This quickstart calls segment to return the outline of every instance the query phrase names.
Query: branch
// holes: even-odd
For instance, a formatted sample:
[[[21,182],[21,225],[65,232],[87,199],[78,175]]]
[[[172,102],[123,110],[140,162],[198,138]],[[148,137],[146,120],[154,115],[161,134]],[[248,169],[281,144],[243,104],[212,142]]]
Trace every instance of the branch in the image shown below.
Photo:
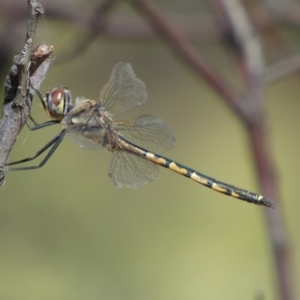
[[[148,19],[150,25],[155,32],[162,37],[163,40],[167,42],[176,55],[198,75],[205,79],[212,87],[216,91],[220,94],[229,106],[236,112],[237,116],[244,118],[249,118],[249,110],[246,110],[242,101],[240,101],[242,95],[227,81],[207,63],[205,58],[201,54],[200,50],[196,49],[177,26],[169,21],[166,15],[164,15],[156,5],[148,0],[129,0],[129,2]]]
[[[244,120],[246,127],[253,156],[264,195],[273,201],[277,204],[277,210],[265,210],[265,215],[268,227],[270,239],[274,256],[279,293],[281,299],[289,300],[293,298],[293,294],[291,276],[292,272],[290,262],[290,257],[287,231],[284,222],[284,214],[279,201],[279,192],[271,149],[268,139],[268,131],[263,107],[265,80],[265,70],[262,51],[260,42],[244,8],[241,1],[237,0],[214,0],[216,5],[220,8],[228,23],[231,29],[230,33],[234,41],[234,45],[238,45],[235,50],[241,58],[241,64],[247,86],[246,101],[249,110],[253,110],[254,121]]]
[[[214,0],[215,6],[219,9],[227,24],[226,25],[231,42],[232,41],[231,45],[235,53],[237,53],[240,58],[240,63],[241,67],[247,87],[247,92],[250,93],[256,92],[258,96],[248,97],[253,101],[258,101],[262,98],[262,94],[258,90],[262,90],[262,82],[261,78],[264,70],[264,62],[261,44],[253,27],[249,19],[247,12],[239,0],[224,1]]]
[[[35,34],[39,17],[43,14],[43,9],[41,5],[34,0],[28,0],[28,17],[26,39],[21,53],[14,58],[14,63],[6,79],[4,86],[5,90],[2,118],[0,125],[0,186],[4,185],[5,179],[4,167],[13,146],[17,138],[19,133],[24,125],[29,114],[33,95],[33,91],[29,91],[29,83],[31,78],[33,87],[38,88],[45,77],[51,63],[49,57],[53,50],[53,46],[42,45],[38,46],[34,51],[32,51]]]

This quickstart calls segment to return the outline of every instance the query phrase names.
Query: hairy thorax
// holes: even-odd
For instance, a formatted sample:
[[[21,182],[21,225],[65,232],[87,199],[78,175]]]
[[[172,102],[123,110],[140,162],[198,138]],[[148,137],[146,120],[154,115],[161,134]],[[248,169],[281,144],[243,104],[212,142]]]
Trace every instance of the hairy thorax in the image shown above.
[[[72,131],[77,132],[84,137],[101,146],[107,148],[111,151],[115,149],[118,145],[118,136],[117,132],[114,127],[114,123],[109,113],[105,111],[100,103],[93,100],[85,100],[73,106],[67,114],[63,119],[61,123],[63,127],[67,129],[72,136]]]

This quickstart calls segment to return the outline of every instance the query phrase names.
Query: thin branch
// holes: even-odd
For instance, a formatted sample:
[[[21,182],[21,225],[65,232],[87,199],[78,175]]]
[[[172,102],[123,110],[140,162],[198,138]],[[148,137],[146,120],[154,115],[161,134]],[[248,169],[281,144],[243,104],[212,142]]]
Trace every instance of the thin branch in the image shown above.
[[[235,52],[241,55],[241,64],[247,87],[249,92],[253,93],[254,88],[261,95],[261,93],[257,90],[262,88],[261,78],[264,70],[264,63],[261,44],[256,33],[253,28],[246,11],[239,0],[222,1],[218,0],[214,0],[214,2],[221,12],[223,17],[225,17],[229,33],[233,42],[231,45],[235,45]],[[262,95],[255,96],[250,101],[256,101],[262,98]]]
[[[30,109],[33,92],[29,91],[30,76],[32,79],[32,85],[36,88],[38,88],[51,64],[51,60],[48,58],[53,50],[52,46],[41,45],[32,51],[35,34],[39,17],[43,14],[43,9],[41,5],[34,0],[28,0],[28,17],[26,38],[24,46],[20,54],[14,58],[14,63],[7,77],[4,85],[5,89],[5,94],[4,98],[2,119],[0,125],[0,186],[4,185],[5,179],[4,167],[13,146],[19,133],[26,122]]]
[[[279,191],[274,164],[270,145],[267,137],[268,133],[266,127],[266,121],[261,119],[262,124],[257,123],[255,127],[248,128],[249,138],[249,144],[251,145],[255,162],[258,169],[259,179],[263,189],[263,193],[270,199],[276,203],[276,209],[272,210],[265,210],[266,220],[273,252],[274,256],[274,264],[276,272],[274,273],[277,284],[278,291],[280,296],[279,299],[286,300],[293,300],[293,282],[292,277],[293,275],[289,245],[289,237],[284,220],[284,213],[280,200]]]
[[[231,29],[231,34],[235,42],[238,47],[237,51],[241,56],[241,63],[247,86],[247,95],[246,93],[247,104],[250,109],[254,109],[254,119],[251,123],[246,119],[244,120],[249,138],[249,143],[251,147],[260,183],[265,196],[275,202],[277,206],[276,210],[265,210],[265,214],[271,243],[275,261],[277,279],[279,292],[281,299],[288,300],[293,299],[293,295],[291,275],[291,270],[287,230],[284,223],[283,211],[279,203],[279,194],[271,148],[268,141],[268,132],[263,105],[264,97],[264,74],[265,70],[263,60],[263,56],[260,42],[249,19],[245,9],[240,0],[214,0],[222,12],[226,19]]]
[[[55,0],[44,4],[47,12],[47,18],[57,20],[68,23],[79,30],[89,30],[96,31],[98,28],[98,33],[104,35],[106,39],[125,39],[131,41],[155,41],[157,38],[156,34],[141,20],[135,16],[128,17],[121,14],[115,14],[112,20],[107,18],[107,13],[101,14],[92,21],[94,15],[98,16],[96,11],[83,11],[81,7],[75,5],[69,6],[62,6],[60,1]],[[278,13],[272,9],[273,15],[266,8],[261,5],[252,6],[249,12],[254,25],[258,31],[264,35],[272,45],[265,44],[269,58],[275,52],[278,56],[282,51],[282,43],[275,38],[277,45],[274,46],[274,34],[279,34],[280,32],[270,34],[270,30],[276,30],[275,23],[289,18],[289,10],[295,15],[300,14],[300,6],[289,1],[281,1],[281,5],[285,7],[285,10],[278,10]],[[217,41],[223,38],[224,32],[228,32],[228,22],[223,22],[221,27],[214,15],[195,15],[187,17],[183,15],[174,15],[170,14],[169,19],[175,24],[182,29],[186,37],[194,41]],[[11,56],[11,49],[16,48],[16,41],[20,41],[18,36],[20,27],[27,16],[23,6],[18,3],[8,2],[1,7],[0,15],[8,22],[13,19],[14,21],[10,23],[8,30],[0,32],[0,54],[3,58],[2,62]],[[78,44],[73,46],[70,53],[68,52],[59,57],[64,57],[68,59],[68,55],[75,56],[85,51],[93,41],[96,36],[87,34],[84,39],[77,40]],[[111,1],[104,0],[104,3],[111,3]],[[285,12],[284,18],[280,16]],[[92,23],[94,28],[90,27]]]
[[[119,13],[114,14],[113,22],[107,22],[104,28],[102,27],[103,23],[103,18],[95,18],[93,22],[94,30],[97,28],[104,33],[107,38],[113,39],[124,38],[134,40],[156,39],[156,35],[149,28],[141,19],[134,15],[127,16]],[[208,40],[213,40],[220,39],[222,35],[222,32],[215,21],[214,16],[198,15],[189,16],[174,14],[170,15],[170,19],[180,27],[182,28],[186,35],[193,39],[197,40],[201,39]],[[47,19],[58,20],[66,23],[79,30],[91,30],[91,20],[97,8],[91,11],[87,10],[85,11],[80,7],[75,4],[62,6],[60,1],[55,0],[44,4],[45,11],[47,12]],[[7,2],[7,4],[1,7],[0,16],[9,20],[18,16],[11,25],[15,25],[18,29],[27,17],[23,8],[19,3]],[[266,21],[258,15],[257,22],[263,26],[265,26]],[[13,43],[13,40],[7,40],[9,44]],[[6,34],[5,30],[2,34]]]
[[[237,116],[244,118],[248,118],[249,111],[245,109],[243,102],[240,100],[242,95],[219,74],[211,66],[207,64],[206,59],[201,54],[200,50],[197,49],[197,51],[181,30],[176,25],[171,23],[168,19],[154,3],[148,0],[129,0],[130,3],[147,18],[150,25],[155,32],[163,38],[163,40],[167,42],[176,55],[196,73],[205,79],[213,88],[216,91],[221,95],[226,102],[237,114]]]

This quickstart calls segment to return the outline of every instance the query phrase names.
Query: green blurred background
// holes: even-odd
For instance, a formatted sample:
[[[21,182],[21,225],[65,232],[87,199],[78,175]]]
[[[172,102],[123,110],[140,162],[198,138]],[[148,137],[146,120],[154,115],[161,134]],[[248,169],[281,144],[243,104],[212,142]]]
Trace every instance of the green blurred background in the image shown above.
[[[67,137],[51,159],[43,168],[33,171],[7,173],[6,184],[0,189],[0,298],[5,300],[42,299],[103,299],[142,300],[187,299],[256,299],[261,295],[266,299],[278,299],[272,254],[263,217],[264,208],[242,202],[212,191],[165,169],[161,169],[159,177],[153,182],[138,190],[115,188],[107,174],[108,152],[81,149]],[[54,63],[40,91],[59,85],[69,86],[74,96],[97,98],[99,90],[108,79],[113,65],[120,60],[131,63],[138,77],[146,83],[149,95],[147,103],[121,117],[130,118],[143,113],[159,116],[173,127],[177,138],[177,145],[165,155],[197,170],[226,182],[257,192],[259,188],[247,138],[242,124],[209,86],[195,75],[160,41],[135,43],[97,38],[85,53],[65,64]],[[283,80],[267,87],[265,100],[270,142],[276,163],[276,169],[291,242],[294,271],[294,282],[299,298],[300,262],[299,212],[300,208],[298,182],[299,164],[300,93],[299,76]],[[79,33],[65,24],[47,20],[47,11],[39,30],[38,42],[46,42],[55,46],[55,58],[66,52]],[[24,127],[10,157],[11,161],[30,156],[61,131],[59,125],[33,132]],[[210,63],[234,84],[241,85],[225,47],[220,42],[200,43],[196,44]],[[48,120],[40,104],[36,99],[31,115],[40,122]],[[132,14],[124,5],[119,8],[119,13]],[[188,1],[192,4],[189,14],[197,7],[197,1]]]

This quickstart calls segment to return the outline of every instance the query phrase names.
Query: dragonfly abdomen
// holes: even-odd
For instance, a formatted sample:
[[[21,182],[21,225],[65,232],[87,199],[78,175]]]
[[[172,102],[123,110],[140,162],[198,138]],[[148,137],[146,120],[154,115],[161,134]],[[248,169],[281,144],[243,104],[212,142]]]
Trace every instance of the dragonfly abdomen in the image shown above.
[[[234,186],[217,180],[213,178],[194,170],[179,163],[173,161],[169,159],[153,153],[147,151],[143,151],[143,156],[147,159],[157,164],[167,168],[173,171],[191,179],[203,185],[223,194],[234,197],[241,200],[251,203],[259,205],[263,205],[269,207],[274,207],[273,203],[267,199],[260,195]]]

